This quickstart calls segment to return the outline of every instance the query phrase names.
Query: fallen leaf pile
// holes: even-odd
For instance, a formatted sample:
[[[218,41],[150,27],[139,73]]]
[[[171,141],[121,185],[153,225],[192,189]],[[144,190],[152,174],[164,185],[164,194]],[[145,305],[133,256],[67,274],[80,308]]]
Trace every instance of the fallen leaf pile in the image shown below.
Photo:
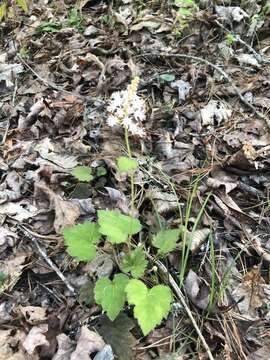
[[[140,133],[135,129],[130,139],[133,154],[140,164],[135,174],[136,208],[132,211],[144,224],[142,229],[135,218],[131,229],[124,225],[110,238],[110,243],[122,243],[131,234],[150,229],[142,238],[149,256],[157,255],[162,262],[168,253],[165,264],[174,281],[179,281],[179,269],[184,260],[181,254],[183,244],[178,243],[178,230],[169,236],[164,229],[182,225],[189,212],[186,235],[190,245],[182,289],[187,303],[215,359],[269,360],[270,285],[269,280],[270,246],[269,234],[270,142],[270,63],[269,4],[265,1],[196,1],[197,10],[184,28],[179,30],[179,1],[157,1],[29,0],[27,13],[15,2],[0,23],[0,212],[0,359],[107,360],[192,359],[192,354],[199,359],[206,359],[207,355],[189,318],[176,297],[171,310],[165,297],[156,301],[165,301],[157,328],[145,337],[133,319],[128,308],[114,319],[114,309],[106,309],[113,321],[101,312],[100,304],[93,296],[93,280],[103,279],[109,290],[117,266],[111,246],[99,240],[92,243],[91,254],[85,254],[88,261],[97,250],[97,256],[93,261],[79,263],[68,255],[62,236],[64,229],[85,220],[94,221],[106,209],[113,210],[109,220],[106,212],[100,224],[102,234],[107,234],[107,221],[114,221],[114,214],[120,210],[124,221],[130,214],[130,188],[126,171],[117,172],[117,158],[124,155],[125,139],[123,127],[110,122],[110,116],[119,116],[124,123],[123,101],[117,105],[133,78],[138,79],[137,101],[140,109],[133,108],[132,116],[137,117]],[[146,270],[147,285],[152,289],[168,282],[154,265]],[[154,290],[138,301],[131,302],[138,308],[148,307],[149,319],[142,326],[146,333],[151,324],[151,311],[158,312],[158,307],[149,300]],[[129,262],[137,260],[129,258],[121,265],[127,275],[130,271]],[[196,218],[209,195],[200,222],[196,225]],[[144,271],[146,262],[139,246],[136,255],[144,261],[141,265]],[[72,247],[73,239],[68,238],[65,245]],[[142,272],[139,266],[134,276],[139,278]],[[192,201],[190,195],[195,187],[196,191]]]

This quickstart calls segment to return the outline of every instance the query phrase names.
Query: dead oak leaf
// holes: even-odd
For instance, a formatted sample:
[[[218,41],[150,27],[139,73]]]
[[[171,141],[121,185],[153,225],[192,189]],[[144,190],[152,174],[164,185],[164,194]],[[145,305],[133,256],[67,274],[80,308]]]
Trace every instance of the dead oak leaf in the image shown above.
[[[80,210],[78,205],[70,201],[66,201],[61,199],[60,197],[56,196],[55,198],[54,196],[55,216],[54,227],[57,233],[62,233],[62,230],[67,227],[73,226],[80,215]]]
[[[41,324],[33,327],[28,334],[22,344],[28,354],[32,355],[37,347],[43,345],[49,345],[49,343],[46,338],[45,333],[47,333],[48,329],[48,325],[46,324]]]
[[[57,336],[58,349],[56,353],[53,357],[52,360],[70,360],[70,356],[72,352],[74,349],[74,345],[73,343],[68,336],[63,333]]]
[[[17,330],[16,331],[9,329],[11,330],[0,330],[0,360],[37,360],[37,357],[27,355],[25,352],[19,345],[25,338],[25,334],[23,331]]]
[[[23,315],[28,323],[33,325],[44,321],[47,319],[46,314],[46,309],[41,307],[35,306],[24,306],[26,307],[20,306],[19,309],[20,311]]]
[[[75,351],[71,354],[70,360],[89,360],[89,355],[94,352],[100,351],[104,348],[105,344],[101,336],[94,332],[89,330],[86,326],[81,327],[81,331],[77,344]]]
[[[43,204],[46,199],[48,203],[49,201],[50,208],[54,208],[55,214],[54,223],[53,223],[56,233],[60,234],[64,228],[73,226],[80,215],[80,207],[76,204],[71,201],[67,200],[63,200],[59,195],[55,193],[46,185],[44,181],[40,181],[35,187],[35,195],[40,198],[43,202]]]

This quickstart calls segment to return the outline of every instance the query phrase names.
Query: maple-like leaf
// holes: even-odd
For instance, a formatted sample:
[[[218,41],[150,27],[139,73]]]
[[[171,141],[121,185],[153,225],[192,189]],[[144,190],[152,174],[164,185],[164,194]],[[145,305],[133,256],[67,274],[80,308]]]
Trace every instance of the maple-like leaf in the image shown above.
[[[63,231],[64,240],[67,247],[67,251],[70,255],[74,257],[80,261],[87,261],[91,260],[95,257],[96,253],[96,246],[101,236],[100,232],[99,232],[97,224],[89,221],[85,221],[84,223],[72,226],[73,227],[65,228]]]
[[[158,253],[162,254],[166,254],[174,250],[176,247],[177,240],[179,239],[180,231],[179,229],[169,229],[167,230],[162,230],[160,231],[153,237],[152,242],[153,246],[154,246],[159,249]]]
[[[133,277],[136,278],[140,277],[143,275],[146,268],[148,262],[145,258],[144,248],[138,247],[129,254],[124,255],[121,262],[120,267],[122,271],[126,273],[130,272]]]
[[[79,180],[79,181],[84,182],[88,182],[92,180],[93,178],[92,174],[92,170],[90,167],[84,166],[77,166],[72,170],[71,174]]]
[[[126,275],[122,274],[117,274],[112,281],[107,278],[102,278],[97,281],[95,287],[94,291],[96,303],[102,305],[103,310],[107,312],[107,315],[112,322],[114,320],[122,309],[126,300],[126,296],[125,289],[129,281],[129,279]]]
[[[137,233],[141,230],[141,226],[140,221],[136,219],[126,215],[121,214],[118,210],[110,210],[112,211],[104,210],[98,210],[98,222],[100,226],[99,230],[102,234],[107,236],[108,239],[111,243],[116,244],[123,243],[127,241],[129,235],[132,235]]]
[[[129,304],[135,305],[134,310],[134,315],[138,322],[145,336],[158,325],[160,324],[163,318],[167,317],[170,310],[170,306],[172,299],[171,291],[169,287],[163,285],[159,285],[155,286],[149,290],[141,280],[131,279],[126,287],[127,299]]]
[[[119,156],[117,160],[117,166],[120,173],[125,172],[133,171],[137,169],[138,165],[137,161],[128,157],[124,156]]]

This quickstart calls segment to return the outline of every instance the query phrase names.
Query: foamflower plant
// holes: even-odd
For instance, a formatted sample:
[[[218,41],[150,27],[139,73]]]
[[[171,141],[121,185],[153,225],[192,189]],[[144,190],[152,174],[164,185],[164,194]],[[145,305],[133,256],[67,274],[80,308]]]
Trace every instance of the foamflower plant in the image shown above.
[[[135,77],[127,88],[126,90],[118,91],[112,93],[107,110],[109,114],[107,120],[108,126],[113,127],[119,125],[125,128],[132,135],[136,135],[140,137],[145,136],[145,131],[142,124],[146,117],[146,108],[144,99],[143,99],[137,95],[137,91],[139,82],[139,78]]]

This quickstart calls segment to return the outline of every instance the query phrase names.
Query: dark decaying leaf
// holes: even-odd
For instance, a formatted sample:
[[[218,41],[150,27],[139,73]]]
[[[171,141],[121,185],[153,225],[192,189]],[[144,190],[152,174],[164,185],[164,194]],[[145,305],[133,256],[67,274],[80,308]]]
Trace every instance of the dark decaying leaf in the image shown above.
[[[135,345],[136,341],[130,331],[135,325],[131,319],[126,315],[124,313],[120,313],[116,319],[112,322],[105,316],[100,317],[98,324],[98,331],[102,336],[108,345],[110,344],[114,352],[119,358],[119,360],[133,360],[133,352],[132,350]]]
[[[80,288],[79,294],[79,298],[78,299],[80,303],[87,305],[92,305],[95,303],[94,296],[94,285],[92,281],[90,281],[88,282]]]

